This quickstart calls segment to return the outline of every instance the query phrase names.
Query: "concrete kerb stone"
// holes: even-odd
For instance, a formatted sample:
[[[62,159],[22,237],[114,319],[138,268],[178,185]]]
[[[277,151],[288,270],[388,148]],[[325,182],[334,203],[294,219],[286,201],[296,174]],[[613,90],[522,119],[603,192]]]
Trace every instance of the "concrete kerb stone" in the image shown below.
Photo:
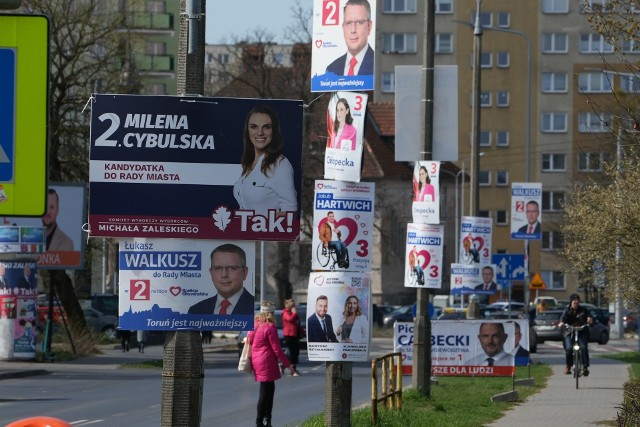
[[[517,390],[513,390],[508,392],[502,393],[492,396],[491,401],[494,402],[511,402],[519,400],[519,398]]]
[[[515,385],[518,386],[535,386],[535,379],[533,378],[524,378],[520,379],[516,379],[515,381]]]

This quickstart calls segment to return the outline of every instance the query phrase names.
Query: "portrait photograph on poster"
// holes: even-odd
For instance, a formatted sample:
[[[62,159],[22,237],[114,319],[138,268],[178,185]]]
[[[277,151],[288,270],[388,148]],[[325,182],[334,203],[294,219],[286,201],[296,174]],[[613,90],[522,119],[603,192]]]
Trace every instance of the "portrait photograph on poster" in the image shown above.
[[[413,202],[412,206],[413,222],[416,223],[439,224],[440,220],[440,196],[439,181],[440,161],[421,161],[415,163],[413,177]]]
[[[512,183],[511,194],[511,206],[512,210],[511,215],[511,238],[525,240],[540,240],[542,234],[541,227],[542,215],[541,217],[542,187],[542,183]]]

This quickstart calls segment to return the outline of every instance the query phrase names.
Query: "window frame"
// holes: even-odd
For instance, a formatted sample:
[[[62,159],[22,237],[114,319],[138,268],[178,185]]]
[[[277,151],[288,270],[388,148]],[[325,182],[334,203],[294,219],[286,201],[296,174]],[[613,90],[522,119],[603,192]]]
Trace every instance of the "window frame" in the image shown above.
[[[440,54],[446,54],[453,53],[453,44],[454,46],[453,37],[453,33],[435,33],[435,53]],[[443,40],[442,42],[443,36],[448,36],[449,38],[448,44],[449,50],[442,50]]]
[[[395,93],[395,73],[393,72],[382,72],[380,82],[381,80],[381,92],[384,93]],[[385,77],[389,77],[390,81],[388,84],[391,88],[385,87]]]
[[[497,91],[496,94],[496,106],[501,108],[505,108],[510,106],[510,93],[507,89],[502,91]],[[501,95],[506,95],[506,102],[505,100],[501,100]]]
[[[600,115],[592,111],[585,112],[578,112],[578,132],[583,133],[610,133],[612,130],[609,124],[611,120],[611,114],[607,113],[601,113]]]
[[[566,193],[563,191],[543,191],[542,194],[541,212],[564,212],[563,205],[565,202]]]
[[[453,0],[436,0],[435,3],[435,13],[438,14],[453,14]],[[448,9],[447,11],[447,7],[448,5]],[[445,6],[444,8],[442,7]]]
[[[400,0],[404,3],[404,8],[396,10],[395,7],[397,4],[398,0],[384,0],[382,5],[383,13],[388,14],[417,14],[417,4],[416,0]],[[391,5],[390,10],[386,8],[387,4]],[[413,5],[413,10],[410,10],[410,6],[411,2]]]
[[[496,210],[496,214],[495,223],[497,225],[509,225],[509,211],[507,210]]]
[[[598,54],[613,53],[615,49],[614,46],[605,40],[604,36],[598,33],[580,33],[579,37],[578,52],[584,54]],[[608,46],[610,50],[604,50]],[[586,36],[587,40],[584,40]]]
[[[596,173],[604,171],[604,163],[608,161],[609,157],[609,153],[603,152],[593,151],[595,152],[579,152],[577,162],[577,171],[584,173]],[[597,166],[593,167],[592,163],[597,162]],[[597,160],[593,160],[597,157]]]
[[[543,14],[565,14],[569,13],[569,0],[543,0],[541,3],[541,10]],[[545,4],[552,6],[545,9]],[[564,8],[561,8],[563,5],[564,2]]]
[[[506,51],[500,51],[496,53],[496,67],[499,68],[509,68],[510,66],[510,52]],[[506,61],[502,60],[506,57]]]
[[[562,249],[564,245],[564,239],[562,233],[559,231],[551,230],[549,231],[543,231],[541,238],[541,250],[546,251],[557,251]]]
[[[568,114],[565,112],[542,112],[541,115],[540,131],[543,133],[566,133],[568,129],[568,122],[567,118]],[[557,127],[556,121],[561,118],[565,125],[561,128]],[[545,123],[547,116],[551,126],[545,128]]]
[[[568,53],[568,33],[542,33],[542,53],[549,54],[564,54]],[[557,45],[559,44],[559,39],[561,35],[564,40],[564,49],[560,49]],[[547,38],[551,38],[549,40],[550,45],[549,48],[546,47],[547,43]]]
[[[565,72],[542,72],[541,77],[541,89],[542,93],[568,93],[568,74]],[[545,77],[549,77],[549,83],[548,88],[545,81]],[[557,87],[561,85],[565,86],[563,88]],[[564,81],[560,84],[558,84],[560,80]]]
[[[566,172],[566,154],[560,153],[543,153],[542,156],[541,168],[542,172]],[[561,158],[562,168],[557,165]],[[545,169],[545,164],[549,165]],[[557,163],[556,158],[558,161]]]
[[[500,130],[496,131],[496,146],[499,147],[506,147],[510,145],[510,132],[507,130]],[[506,135],[506,142],[500,142],[501,140],[500,138],[501,134]]]
[[[613,89],[613,83],[611,77],[606,73],[598,71],[586,71],[578,73],[578,90],[582,93],[611,93]]]
[[[481,186],[491,186],[492,182],[491,181],[491,172],[488,170],[480,170],[478,174],[478,185]]]
[[[542,270],[540,274],[548,289],[557,290],[566,290],[566,274],[562,271]],[[561,285],[559,286],[555,284]]]
[[[383,33],[383,45],[384,53],[391,54],[413,54],[417,53],[417,37],[416,33]],[[396,48],[396,42],[400,36],[402,39],[403,49]],[[407,50],[408,40],[413,42],[412,50]],[[387,43],[388,39],[390,42],[390,47],[391,48],[387,49]]]
[[[496,170],[496,186],[500,186],[501,187],[510,185],[509,184],[509,171],[505,169],[506,170]]]

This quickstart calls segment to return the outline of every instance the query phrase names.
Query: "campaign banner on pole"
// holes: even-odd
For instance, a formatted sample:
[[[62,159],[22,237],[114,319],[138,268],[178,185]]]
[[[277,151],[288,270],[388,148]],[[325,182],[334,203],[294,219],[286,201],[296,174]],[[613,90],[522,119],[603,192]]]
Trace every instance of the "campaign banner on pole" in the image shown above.
[[[90,189],[89,224],[91,236],[201,239],[294,241],[299,238],[302,134],[302,101],[281,100],[125,95],[93,95],[90,146]]]
[[[324,178],[344,181],[359,182],[361,175],[361,166],[362,162],[364,121],[368,96],[366,94],[351,92],[337,92],[331,97],[327,112],[327,123],[328,139],[325,154],[325,173]]]
[[[7,321],[12,323],[13,336],[9,337],[0,337],[0,339],[6,342],[7,338],[12,345],[13,351],[12,357],[18,359],[31,359],[35,358],[38,331],[37,286],[37,274],[35,260],[23,259],[17,259],[10,261],[0,261],[0,319],[11,319]]]
[[[307,353],[310,361],[368,361],[371,325],[371,298],[370,275],[366,273],[340,272],[311,272],[309,280],[307,306]]]
[[[413,223],[440,224],[440,201],[439,178],[440,162],[436,161],[421,161],[415,163],[413,178],[413,187],[414,197],[412,207]]]
[[[8,239],[17,237],[19,231],[19,244],[11,244],[5,240],[0,244],[0,252],[38,253],[38,259],[37,264],[39,269],[83,269],[83,257],[84,247],[83,226],[86,216],[85,205],[85,185],[75,184],[57,184],[48,186],[47,197],[47,210],[42,218],[2,217],[2,226],[4,237]]]
[[[313,31],[311,75],[311,92],[346,91],[363,91],[374,90],[374,81],[375,33],[376,1],[366,1],[353,5],[347,5],[347,0],[314,0],[313,13]]]
[[[119,243],[119,328],[131,330],[206,330],[229,331],[251,330],[253,326],[255,285],[255,243],[240,241],[217,241],[174,239],[137,239],[121,239]]]
[[[514,375],[515,357],[513,353],[517,351],[515,344],[515,328],[513,322],[502,320],[497,321],[493,320],[480,321],[476,320],[464,320],[460,321],[432,321],[431,350],[432,376],[510,376]]]
[[[450,286],[452,295],[471,294],[476,293],[475,289],[482,281],[481,271],[482,267],[478,264],[468,264],[452,263],[451,265]]]
[[[414,327],[414,322],[395,322],[393,326],[394,328],[394,352],[399,352],[401,355],[402,371],[403,375],[412,375],[413,353]]]
[[[541,226],[542,183],[512,183],[511,192],[511,238],[525,240],[540,240],[542,235]]]
[[[367,272],[371,270],[371,260],[372,242],[374,227],[374,213],[375,183],[351,183],[339,181],[321,180],[316,180],[315,184],[314,205],[314,221],[312,247],[312,270],[334,270]]]
[[[406,250],[405,263],[405,274],[404,287],[440,289],[442,282],[442,271],[444,238],[444,226],[440,225],[420,224],[408,223],[407,228]]]
[[[466,264],[490,264],[492,255],[491,251],[492,235],[492,218],[480,217],[463,216],[461,222],[460,245],[460,262]]]

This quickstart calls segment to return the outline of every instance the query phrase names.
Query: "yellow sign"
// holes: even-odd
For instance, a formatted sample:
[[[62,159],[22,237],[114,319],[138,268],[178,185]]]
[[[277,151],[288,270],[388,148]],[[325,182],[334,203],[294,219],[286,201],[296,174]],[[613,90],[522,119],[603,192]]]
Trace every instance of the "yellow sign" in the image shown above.
[[[45,214],[47,193],[47,138],[49,21],[45,16],[0,14],[0,85],[0,157],[0,215],[23,216],[41,216]]]
[[[546,285],[539,273],[535,273],[532,278],[530,284],[530,288],[531,290],[535,290],[546,289]]]

